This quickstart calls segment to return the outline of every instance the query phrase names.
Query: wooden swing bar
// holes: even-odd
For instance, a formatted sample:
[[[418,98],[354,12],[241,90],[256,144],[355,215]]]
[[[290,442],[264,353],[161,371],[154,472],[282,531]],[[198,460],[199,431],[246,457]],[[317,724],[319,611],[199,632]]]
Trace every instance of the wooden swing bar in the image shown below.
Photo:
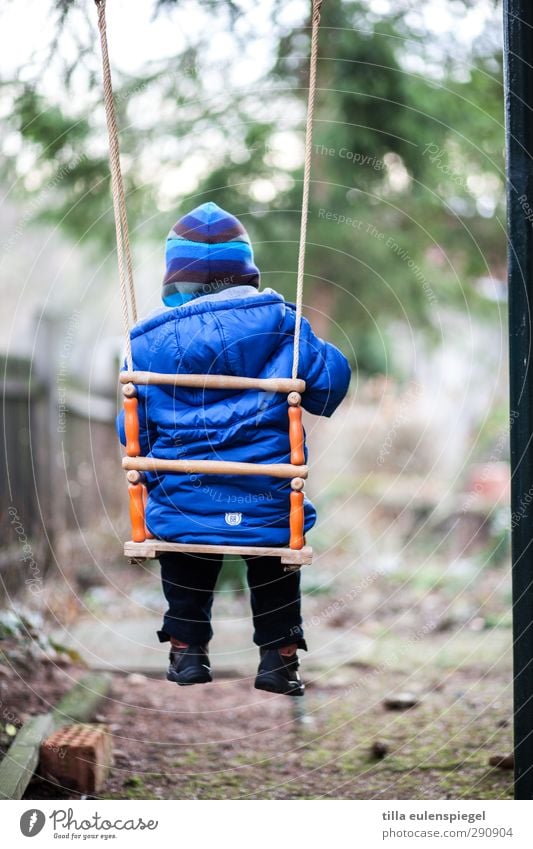
[[[123,469],[130,470],[178,473],[186,474],[221,475],[239,475],[248,476],[263,475],[271,477],[284,479],[301,478],[306,479],[308,475],[308,467],[304,465],[280,464],[260,464],[243,462],[210,460],[180,460],[138,456],[134,457],[125,456],[122,460]]]
[[[218,389],[253,390],[276,393],[289,393],[294,392],[301,393],[305,392],[305,381],[300,379],[282,378],[255,378],[213,374],[206,375],[154,373],[143,371],[122,371],[119,376],[120,384],[132,383],[138,385],[173,385],[179,387],[206,389]]]

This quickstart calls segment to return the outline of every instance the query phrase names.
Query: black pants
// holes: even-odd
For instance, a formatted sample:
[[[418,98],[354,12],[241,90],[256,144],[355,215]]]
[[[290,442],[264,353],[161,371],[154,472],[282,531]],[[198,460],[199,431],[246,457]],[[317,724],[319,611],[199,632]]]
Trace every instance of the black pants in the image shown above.
[[[160,556],[162,586],[169,607],[164,617],[162,630],[157,632],[160,642],[168,641],[172,637],[192,645],[206,645],[213,635],[211,624],[211,610],[216,582],[222,566],[223,555],[195,555],[187,553],[168,553]],[[291,644],[297,644],[299,648],[306,649],[303,633],[300,604],[300,572],[284,572],[280,557],[247,557],[247,579],[250,590],[254,629],[254,642],[261,647],[277,648]]]

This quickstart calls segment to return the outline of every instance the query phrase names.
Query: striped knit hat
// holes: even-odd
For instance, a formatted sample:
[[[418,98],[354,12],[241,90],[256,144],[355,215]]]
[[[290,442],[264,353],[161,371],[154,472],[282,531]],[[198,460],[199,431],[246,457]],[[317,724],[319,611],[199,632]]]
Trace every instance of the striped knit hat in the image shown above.
[[[239,220],[211,201],[199,206],[178,220],[168,235],[166,243],[166,273],[163,281],[162,300],[168,306],[177,306],[195,297],[216,292],[236,285],[251,285],[258,288],[260,277],[258,268],[254,264],[253,252],[248,234]]]

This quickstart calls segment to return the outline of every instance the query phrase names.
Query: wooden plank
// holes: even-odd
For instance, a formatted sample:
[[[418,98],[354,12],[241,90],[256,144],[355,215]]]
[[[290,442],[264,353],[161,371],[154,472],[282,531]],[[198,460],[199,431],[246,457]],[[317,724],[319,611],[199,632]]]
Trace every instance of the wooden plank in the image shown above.
[[[140,371],[122,371],[119,376],[121,384],[132,383],[139,385],[170,385],[193,388],[208,389],[255,389],[260,391],[286,393],[294,392],[303,393],[306,385],[304,380],[287,378],[256,378],[211,374],[207,375],[185,374],[170,374]]]
[[[149,457],[126,457],[122,461],[122,467],[126,470],[151,471],[162,471],[187,474],[242,475],[261,475],[278,478],[292,478],[296,477],[307,478],[308,474],[308,467],[289,464],[261,464],[227,461],[195,460],[178,460]]]
[[[51,712],[33,717],[22,727],[0,764],[0,799],[21,799],[38,763],[40,744],[56,729],[66,724],[74,722],[86,722],[91,719],[96,709],[110,688],[112,679],[109,673],[92,673],[83,676],[60,701]]]
[[[43,740],[47,738],[53,729],[53,717],[51,712],[43,715],[32,717],[21,729],[0,764],[0,799],[21,799],[26,788],[33,775],[38,763],[40,746]]]
[[[159,553],[174,552],[186,552],[196,554],[233,554],[243,556],[263,556],[280,557],[283,564],[302,565],[309,565],[312,561],[313,552],[311,546],[305,546],[299,550],[282,547],[263,547],[198,544],[186,544],[153,539],[140,543],[129,541],[124,544],[124,555],[133,558],[139,558],[155,559]]]
[[[54,727],[60,727],[61,725],[89,721],[95,712],[102,700],[110,690],[111,682],[111,674],[95,673],[88,673],[77,682],[72,689],[68,691],[53,709]]]

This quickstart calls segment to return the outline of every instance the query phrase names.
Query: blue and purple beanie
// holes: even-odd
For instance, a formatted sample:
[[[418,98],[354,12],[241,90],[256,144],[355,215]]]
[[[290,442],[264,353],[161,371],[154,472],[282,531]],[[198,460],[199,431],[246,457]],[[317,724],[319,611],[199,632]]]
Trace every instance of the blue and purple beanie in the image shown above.
[[[198,296],[211,294],[233,286],[252,285],[259,289],[260,273],[254,262],[253,251],[248,234],[239,220],[211,201],[199,206],[178,220],[167,237],[165,257],[166,261],[166,271],[163,283],[162,300],[168,307],[178,306]]]

